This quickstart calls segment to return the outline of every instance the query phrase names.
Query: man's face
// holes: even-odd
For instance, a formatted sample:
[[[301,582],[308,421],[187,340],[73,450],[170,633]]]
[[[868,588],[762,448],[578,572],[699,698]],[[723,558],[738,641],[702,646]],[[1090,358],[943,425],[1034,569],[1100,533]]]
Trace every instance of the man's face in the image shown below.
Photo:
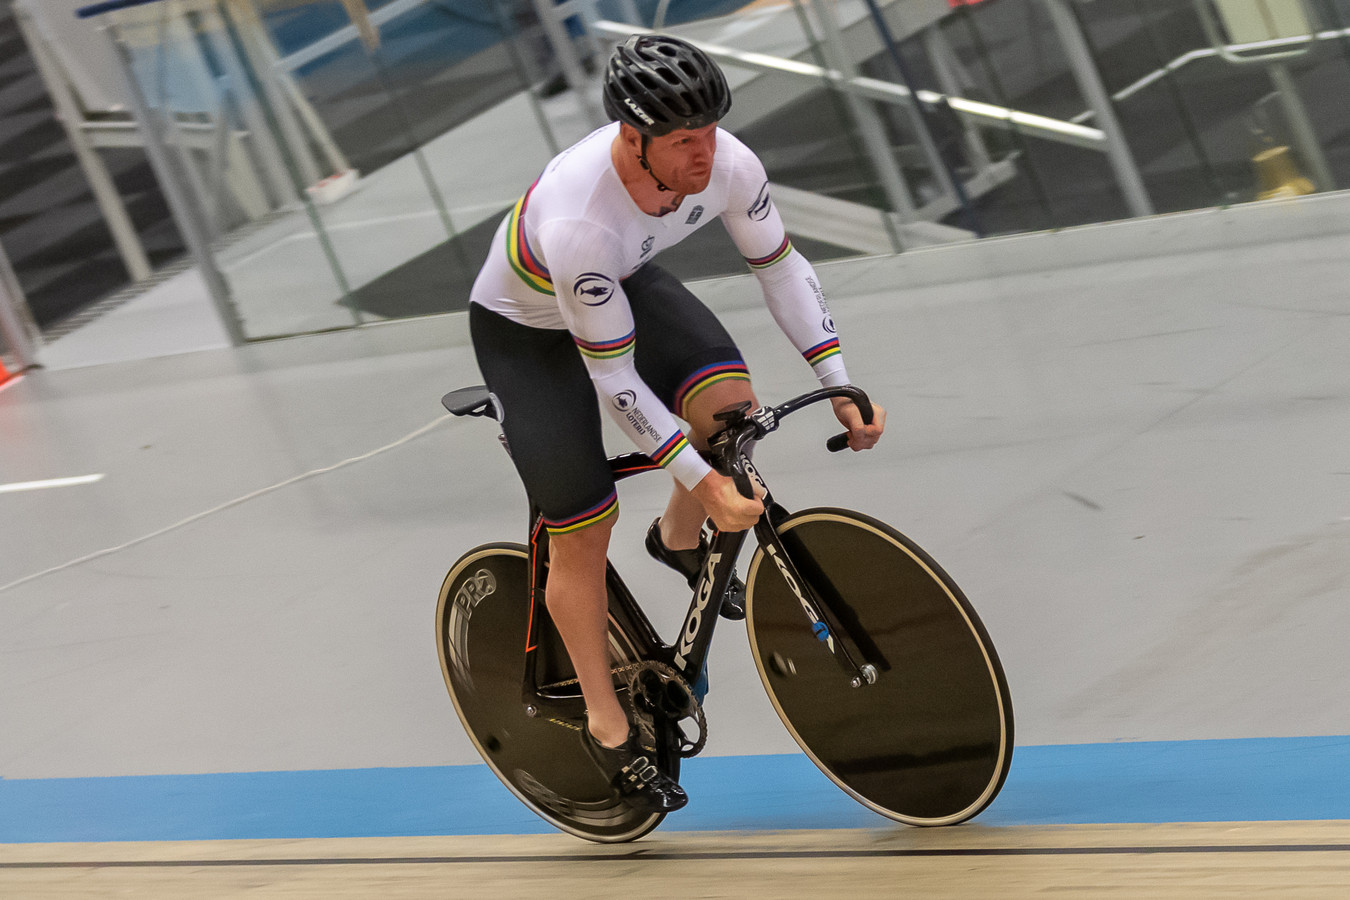
[[[657,177],[673,191],[680,194],[696,194],[706,189],[710,180],[716,146],[716,123],[697,129],[679,130],[667,135],[650,139],[647,155],[648,161]]]

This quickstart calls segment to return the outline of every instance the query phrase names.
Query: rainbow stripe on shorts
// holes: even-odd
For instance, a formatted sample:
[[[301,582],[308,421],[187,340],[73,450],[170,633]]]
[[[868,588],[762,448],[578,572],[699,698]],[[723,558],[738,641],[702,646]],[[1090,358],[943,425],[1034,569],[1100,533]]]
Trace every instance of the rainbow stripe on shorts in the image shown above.
[[[610,495],[600,503],[583,512],[569,518],[555,521],[544,517],[544,524],[550,535],[564,534],[577,531],[597,523],[615,514],[618,509],[617,491],[611,491]]]
[[[750,378],[746,364],[739,360],[730,362],[716,363],[698,369],[679,385],[674,394],[674,411],[676,415],[687,419],[685,412],[687,403],[700,392],[714,384],[730,380],[741,380],[749,382]]]

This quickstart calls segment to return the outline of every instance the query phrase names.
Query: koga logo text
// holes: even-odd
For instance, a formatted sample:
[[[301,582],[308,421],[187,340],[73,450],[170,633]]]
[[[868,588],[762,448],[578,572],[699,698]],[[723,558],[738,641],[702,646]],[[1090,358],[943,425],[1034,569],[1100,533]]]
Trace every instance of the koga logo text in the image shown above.
[[[684,665],[688,655],[692,649],[693,642],[699,631],[702,617],[710,600],[713,584],[713,574],[722,556],[720,553],[709,553],[700,584],[697,603],[687,622],[687,626],[682,634],[679,648],[674,660],[677,667]]]
[[[833,638],[827,627],[819,618],[809,602],[805,598],[798,583],[772,544],[765,544],[765,551],[772,557],[780,573],[812,623],[813,627],[813,632],[820,640],[824,641],[831,652],[835,650]]]
[[[746,475],[764,491],[766,498],[768,494],[768,488],[766,483],[752,463],[749,459],[743,456],[741,460],[741,466]]]
[[[599,273],[589,272],[580,276],[573,285],[573,292],[582,303],[589,306],[598,306],[604,304],[612,296],[614,289],[614,282],[609,277]]]

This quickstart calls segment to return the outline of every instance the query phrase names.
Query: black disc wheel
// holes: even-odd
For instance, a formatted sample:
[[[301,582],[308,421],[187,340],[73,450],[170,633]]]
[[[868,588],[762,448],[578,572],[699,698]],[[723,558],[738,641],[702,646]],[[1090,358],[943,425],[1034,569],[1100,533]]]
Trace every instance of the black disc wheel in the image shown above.
[[[877,681],[857,688],[816,634],[798,598],[771,556],[760,547],[753,557],[747,577],[748,625],[756,666],[780,717],[808,757],[842,789],[879,814],[913,825],[951,825],[973,818],[995,798],[1007,775],[1013,750],[1013,719],[1010,695],[996,652],[974,610],[950,577],[919,547],[886,524],[849,510],[813,509],[789,515],[778,528],[800,574],[858,642],[861,660],[877,667]]]
[[[596,842],[628,842],[649,833],[663,818],[663,814],[641,813],[624,804],[586,754],[580,740],[581,719],[550,719],[546,714],[530,715],[521,696],[530,608],[528,600],[528,552],[522,544],[501,543],[481,546],[469,552],[452,567],[441,588],[436,617],[437,641],[444,678],[459,717],[481,756],[502,782],[528,807],[559,829]],[[549,678],[566,689],[570,674],[556,634],[532,652],[550,652]],[[632,640],[611,620],[610,643],[613,664],[619,668],[637,660]]]

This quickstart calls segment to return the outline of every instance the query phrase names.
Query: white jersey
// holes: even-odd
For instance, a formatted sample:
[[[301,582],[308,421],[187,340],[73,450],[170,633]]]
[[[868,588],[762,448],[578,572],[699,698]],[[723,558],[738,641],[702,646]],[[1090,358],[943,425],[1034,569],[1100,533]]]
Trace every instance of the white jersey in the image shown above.
[[[634,323],[621,281],[663,250],[675,245],[711,219],[720,217],[737,248],[759,278],[772,316],[826,387],[848,382],[832,320],[813,268],[792,246],[769,196],[767,177],[758,157],[730,133],[718,129],[710,183],[703,192],[685,196],[677,209],[657,218],[642,211],[628,193],[612,163],[611,146],[620,125],[611,122],[555,157],[500,225],[488,257],[473,286],[469,299],[518,323],[542,329],[567,329],[577,344],[600,396],[617,398],[615,403],[602,403],[635,444],[691,489],[710,469],[689,445],[675,418],[640,379],[634,364]]]

